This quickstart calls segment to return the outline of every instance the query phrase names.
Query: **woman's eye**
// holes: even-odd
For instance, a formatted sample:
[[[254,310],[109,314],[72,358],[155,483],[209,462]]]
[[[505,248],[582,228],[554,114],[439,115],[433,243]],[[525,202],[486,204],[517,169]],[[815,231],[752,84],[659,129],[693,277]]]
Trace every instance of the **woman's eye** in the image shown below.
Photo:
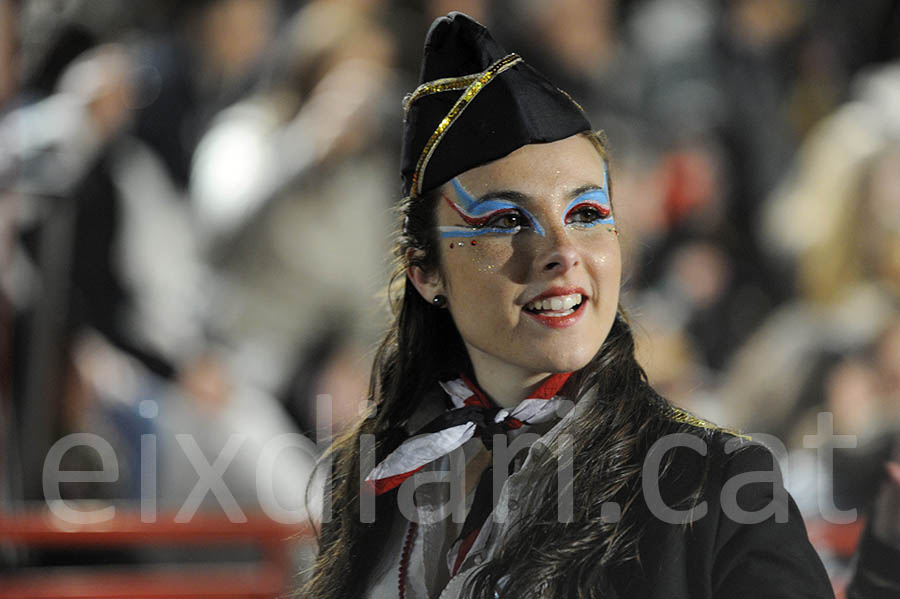
[[[527,224],[527,220],[518,211],[510,211],[495,215],[486,221],[484,225],[486,227],[492,228],[511,229],[528,225]]]
[[[597,205],[585,205],[577,208],[569,213],[567,220],[568,223],[591,223],[608,218],[610,215],[610,209]]]

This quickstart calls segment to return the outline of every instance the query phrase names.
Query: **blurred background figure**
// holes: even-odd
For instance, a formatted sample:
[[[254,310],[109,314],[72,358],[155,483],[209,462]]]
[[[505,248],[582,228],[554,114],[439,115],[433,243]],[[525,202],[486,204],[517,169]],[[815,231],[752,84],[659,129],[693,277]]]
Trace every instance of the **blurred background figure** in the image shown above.
[[[827,492],[841,509],[867,509],[882,480],[882,465],[890,455],[892,440],[900,426],[895,370],[898,315],[898,268],[900,196],[897,144],[900,139],[897,62],[861,73],[854,82],[852,98],[814,126],[797,153],[793,166],[763,206],[759,231],[768,255],[794,272],[796,294],[770,313],[733,359],[720,391],[723,406],[734,421],[749,430],[770,431],[782,438],[798,457],[793,490],[802,510],[815,516],[820,495]],[[821,464],[800,456],[803,437],[815,429],[819,412],[833,413],[835,433],[854,436],[858,448],[836,450],[834,472],[821,472]],[[848,566],[845,559],[835,566],[835,573]]]
[[[840,509],[869,508],[882,484],[900,422],[900,0],[814,2],[810,0],[563,0],[555,3],[532,0],[299,0],[105,1],[0,0],[0,324],[0,510],[19,513],[46,497],[41,475],[48,450],[68,433],[93,432],[113,447],[120,469],[115,483],[64,483],[61,499],[138,502],[150,492],[160,513],[197,510],[230,518],[238,511],[296,523],[306,517],[304,492],[314,463],[329,439],[365,412],[369,365],[389,311],[375,291],[383,288],[399,186],[397,157],[402,97],[415,87],[418,48],[433,17],[455,9],[474,15],[540,70],[551,71],[609,136],[620,237],[630,277],[624,299],[637,333],[639,357],[654,385],[681,406],[725,426],[776,435],[789,451],[784,471],[839,589],[851,577],[850,550],[817,531],[818,500],[827,494]],[[26,552],[0,540],[0,573],[27,565],[159,559],[149,547],[116,553]],[[832,413],[835,433],[856,436],[856,448],[836,448],[834,472],[826,472],[803,438],[816,434],[820,412]],[[204,466],[216,463],[227,493],[192,496]],[[81,446],[64,454],[64,469],[99,469],[98,452]],[[154,435],[157,451],[149,461],[140,441]]]
[[[195,142],[186,126],[199,128],[247,82],[276,23],[274,3],[221,1],[196,5],[187,14],[175,13],[174,30],[203,45],[202,57],[190,58],[177,39],[158,43],[152,36],[124,41],[135,25],[126,5],[106,4],[100,16],[92,3],[57,5],[24,3],[19,21],[46,34],[45,47],[33,48],[33,70],[26,69],[20,106],[8,112],[0,123],[0,159],[5,213],[14,230],[4,292],[15,308],[11,385],[4,439],[9,500],[50,500],[45,472],[47,451],[70,433],[92,433],[116,455],[116,484],[61,484],[62,499],[137,501],[163,511],[185,509],[188,520],[200,505],[225,508],[229,519],[244,519],[239,504],[252,509],[267,501],[296,522],[306,518],[304,492],[317,451],[313,443],[295,444],[268,458],[264,448],[275,437],[300,434],[274,398],[244,386],[221,367],[210,336],[203,284],[207,277],[187,199],[186,174]],[[190,494],[204,473],[202,466],[225,452],[229,468],[220,474],[228,493]],[[92,471],[101,465],[96,449],[82,445],[63,455],[62,469]],[[33,553],[12,562],[53,564],[86,559],[80,552]],[[158,66],[148,48],[156,44],[187,55]],[[181,69],[196,58],[200,64],[187,79],[164,76],[166,67]],[[127,552],[95,557],[98,561],[138,559]],[[260,493],[259,470],[276,472]],[[184,82],[203,87],[209,93],[185,93]],[[176,140],[178,148],[156,147],[157,142]],[[239,44],[239,56],[230,55],[231,44]]]
[[[276,0],[202,0],[198,2],[178,2],[144,3],[136,9],[141,13],[150,33],[137,43],[144,96],[134,132],[161,156],[173,181],[182,188],[187,185],[193,153],[202,134],[217,113],[249,92],[259,79],[263,60],[277,29],[281,12]]]
[[[9,103],[14,97],[18,87],[19,55],[20,40],[17,24],[17,8],[11,0],[5,0],[0,6],[0,40],[0,74],[0,110],[5,111]]]
[[[191,179],[191,196],[199,235],[220,290],[210,311],[210,325],[232,352],[235,368],[250,381],[283,399],[300,427],[314,433],[316,396],[329,394],[335,425],[343,426],[357,417],[369,383],[365,357],[386,323],[374,297],[388,271],[387,242],[391,228],[393,165],[382,142],[398,127],[396,110],[385,101],[397,84],[392,65],[394,49],[390,36],[365,10],[351,4],[311,1],[288,22],[275,46],[268,72],[258,89],[247,99],[221,113],[198,147]]]

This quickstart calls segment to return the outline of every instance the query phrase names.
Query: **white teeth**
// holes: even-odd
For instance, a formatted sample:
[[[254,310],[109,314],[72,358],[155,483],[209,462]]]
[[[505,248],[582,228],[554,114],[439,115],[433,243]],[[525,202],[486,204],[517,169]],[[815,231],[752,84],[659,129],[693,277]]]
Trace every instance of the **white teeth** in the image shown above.
[[[550,311],[554,312],[569,311],[575,306],[581,303],[583,299],[581,293],[569,294],[571,295],[560,296],[534,301],[525,306],[526,308],[533,311]]]

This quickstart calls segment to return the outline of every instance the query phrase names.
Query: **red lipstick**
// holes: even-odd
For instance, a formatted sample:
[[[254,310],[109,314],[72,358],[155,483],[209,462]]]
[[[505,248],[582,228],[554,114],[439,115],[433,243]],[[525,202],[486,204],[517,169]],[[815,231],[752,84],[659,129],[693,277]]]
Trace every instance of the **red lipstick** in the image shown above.
[[[545,299],[550,297],[563,296],[578,293],[582,295],[584,299],[588,299],[589,295],[582,287],[567,286],[569,287],[556,286],[548,289],[525,302],[526,305],[532,302]]]
[[[589,297],[584,289],[577,287],[553,287],[539,294],[527,302],[526,306],[536,301],[548,298],[577,294],[582,295],[582,301],[574,308],[572,312],[564,315],[556,315],[546,312],[533,312],[523,307],[523,312],[541,324],[553,328],[566,328],[571,326],[578,322],[584,313],[585,305]]]
[[[577,323],[584,313],[586,301],[584,299],[574,310],[572,313],[565,316],[551,316],[546,314],[536,313],[524,310],[525,314],[542,324],[554,328],[567,328]]]

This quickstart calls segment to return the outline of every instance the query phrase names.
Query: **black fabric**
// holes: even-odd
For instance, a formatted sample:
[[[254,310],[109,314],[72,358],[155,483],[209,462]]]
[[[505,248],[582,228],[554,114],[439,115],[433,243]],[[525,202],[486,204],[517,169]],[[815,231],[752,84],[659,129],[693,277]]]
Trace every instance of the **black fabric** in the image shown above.
[[[705,502],[708,512],[690,524],[668,523],[653,516],[645,504],[632,507],[646,512],[640,519],[639,559],[610,566],[597,596],[626,599],[833,599],[834,595],[826,571],[810,542],[801,514],[780,481],[750,482],[746,480],[747,473],[770,473],[776,468],[772,454],[760,445],[737,441],[732,434],[691,427],[687,432],[704,442],[705,454],[701,455],[692,448],[679,446],[667,453],[668,466],[660,476],[659,491],[667,506],[681,511]],[[884,594],[885,588],[871,585],[874,581],[895,580],[900,553],[870,539],[862,548],[868,575],[866,581],[858,574],[850,599],[877,599],[900,595]],[[787,512],[787,522],[776,522],[772,515],[760,522],[743,524],[731,519],[723,505],[723,497],[731,496],[734,489],[723,492],[727,481],[743,476],[736,492],[737,506],[748,513],[762,510],[774,503]],[[384,536],[375,536],[364,544],[359,555],[377,555],[384,552]],[[477,492],[472,510],[479,509],[479,513],[467,519],[464,528],[480,520],[482,503]],[[396,504],[386,500],[381,505],[396,511]],[[671,432],[685,432],[682,426],[673,423]],[[693,494],[702,482],[699,496]]]
[[[772,516],[753,524],[742,524],[731,518],[723,503],[723,496],[731,496],[734,489],[722,491],[728,481],[752,473],[769,473],[776,468],[772,454],[760,444],[742,443],[735,449],[736,438],[724,432],[716,432],[706,441],[707,453],[704,457],[688,447],[674,448],[670,465],[660,479],[660,490],[665,503],[673,509],[683,510],[696,503],[706,503],[707,514],[689,524],[669,524],[647,513],[639,545],[640,559],[611,568],[610,575],[619,597],[650,599],[832,599],[834,595],[825,570],[810,542],[800,513],[778,478],[777,482],[748,482],[737,487],[736,505],[747,513],[762,510],[774,503],[787,512],[787,521],[779,524]],[[705,478],[702,493],[696,498],[691,495],[699,480]]]
[[[465,171],[500,158],[527,144],[556,141],[592,129],[586,115],[572,99],[526,63],[521,62],[499,75],[482,89],[448,130],[429,161],[422,182],[422,194],[435,188]],[[508,54],[492,37],[486,28],[462,13],[454,12],[433,22],[426,38],[420,83],[482,72]],[[401,164],[404,193],[409,194],[417,162],[428,140],[463,92],[447,91],[422,97],[412,103],[404,121],[404,135]]]

